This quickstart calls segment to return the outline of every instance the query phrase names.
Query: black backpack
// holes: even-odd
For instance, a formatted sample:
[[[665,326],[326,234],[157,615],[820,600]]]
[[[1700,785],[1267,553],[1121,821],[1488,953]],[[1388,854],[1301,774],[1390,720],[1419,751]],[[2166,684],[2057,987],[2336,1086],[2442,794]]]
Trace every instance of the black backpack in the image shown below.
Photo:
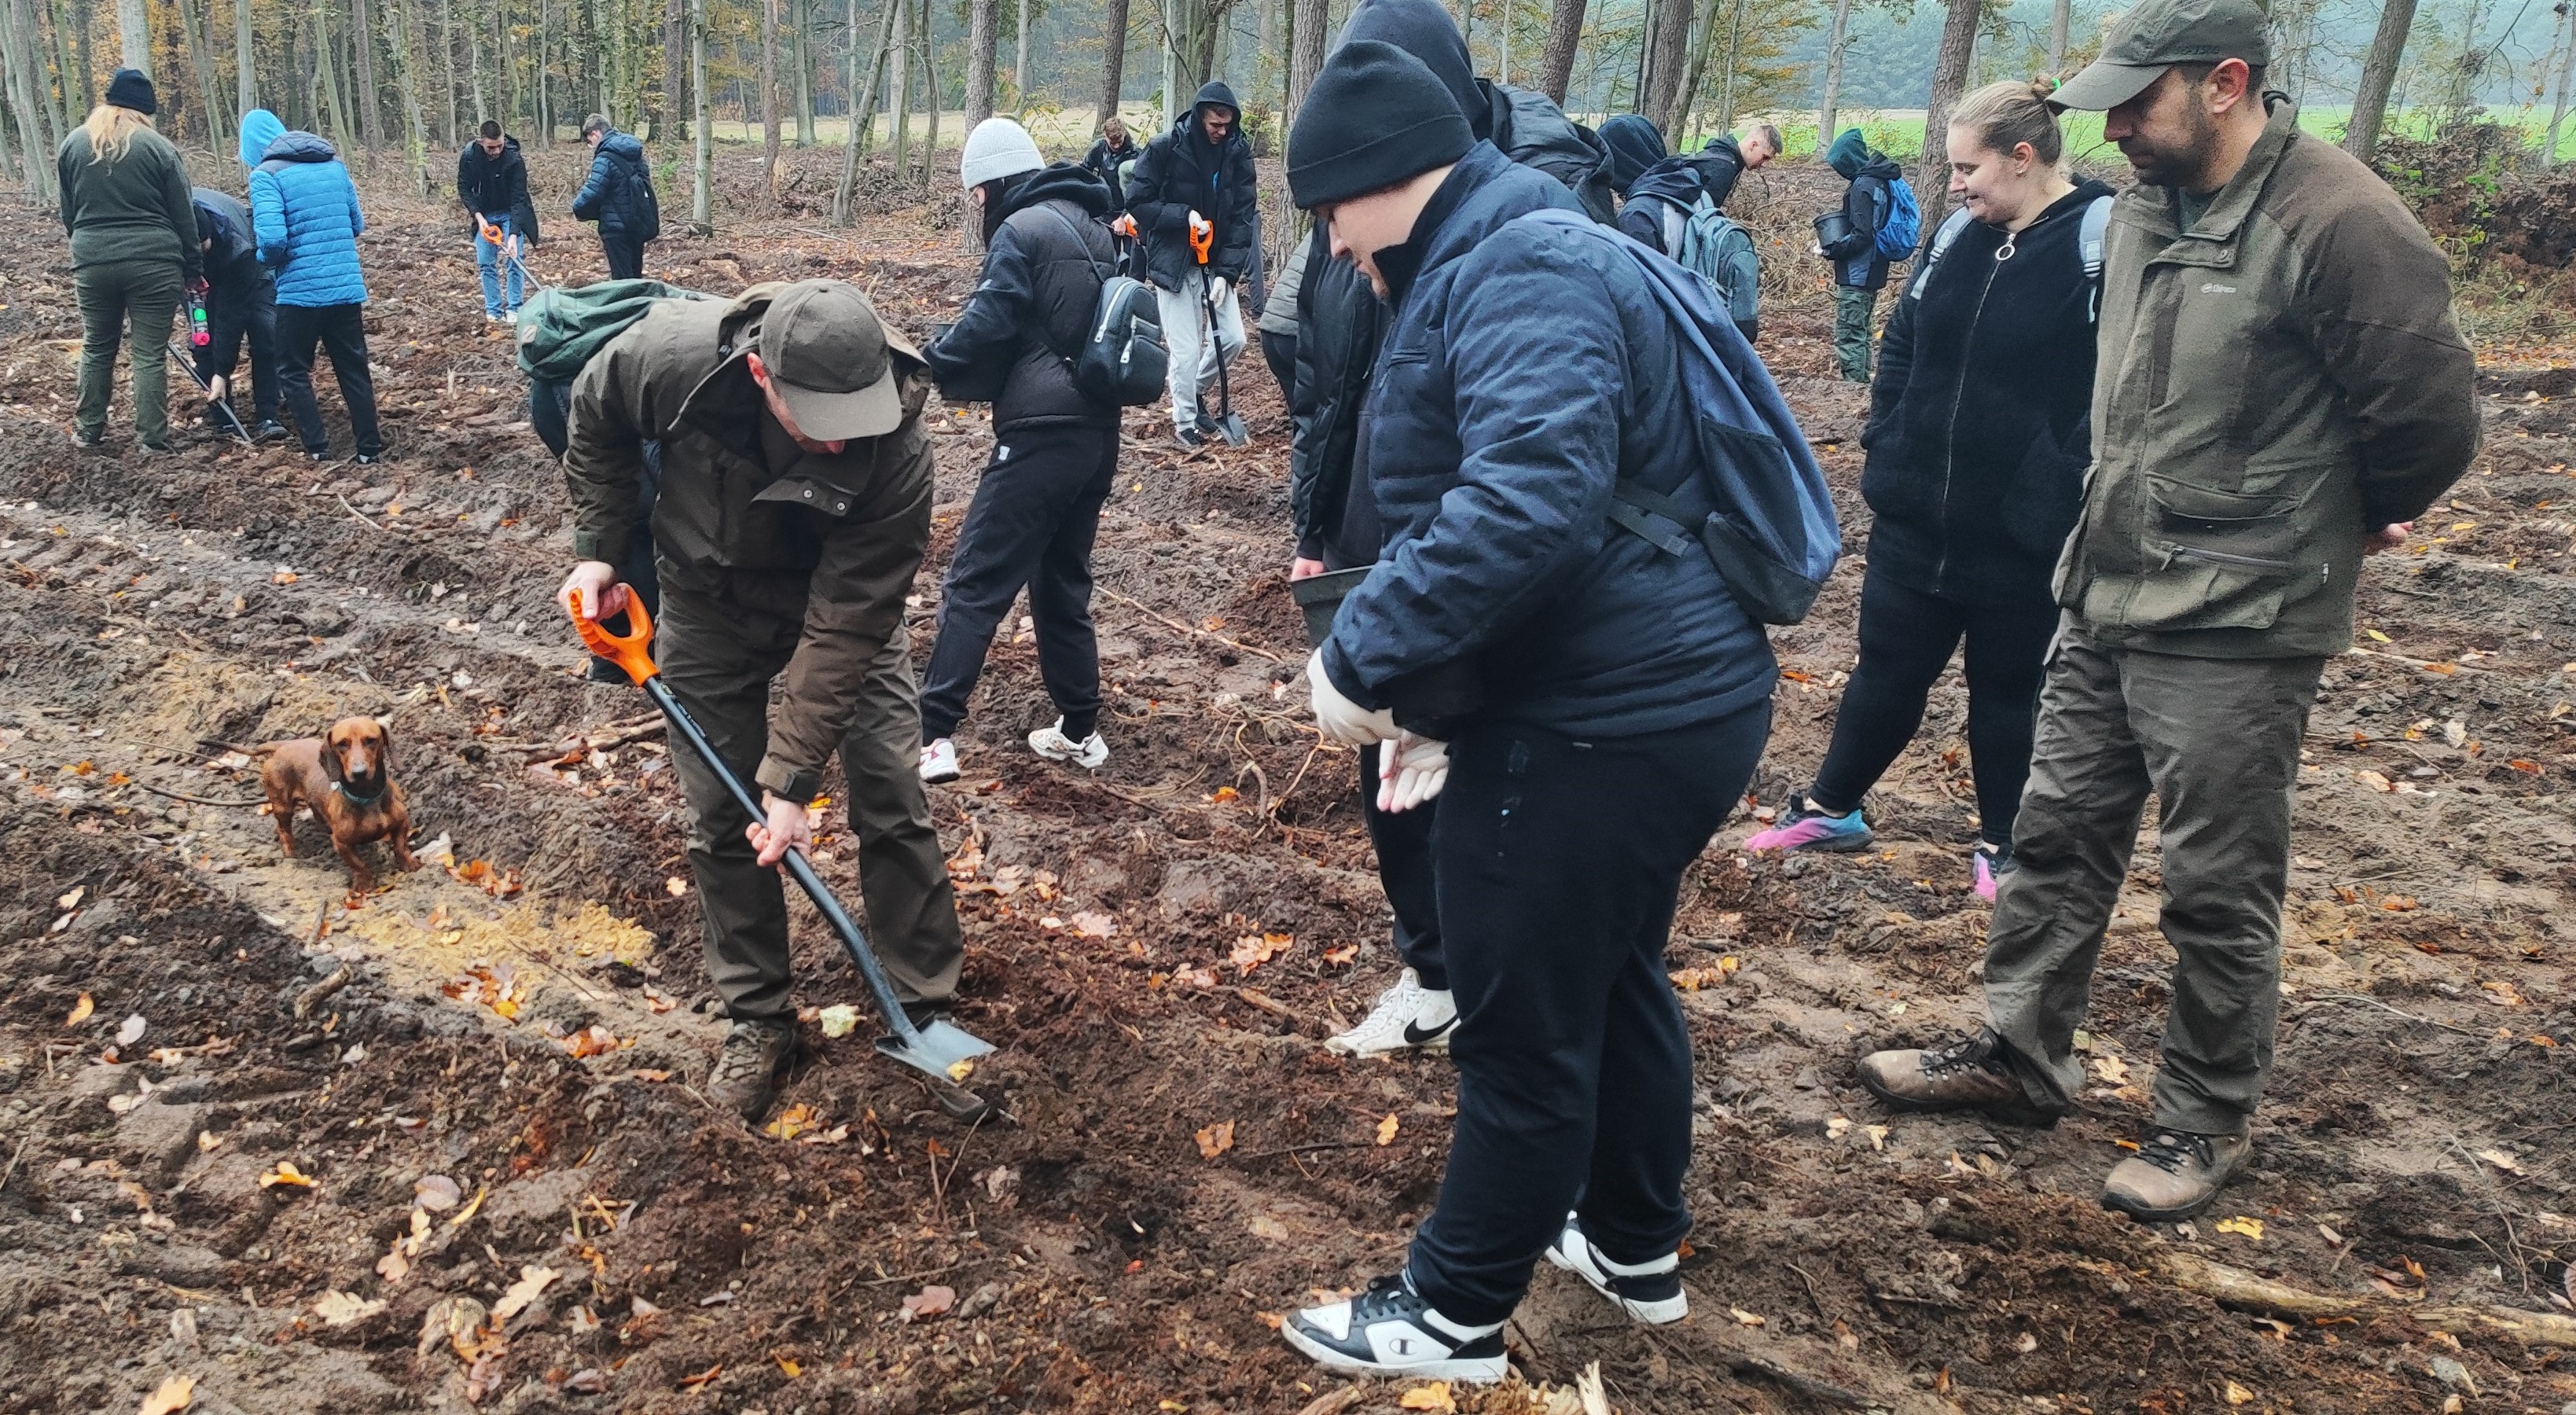
[[[1076,390],[1087,400],[1124,406],[1149,406],[1163,399],[1168,375],[1168,353],[1160,327],[1158,303],[1151,287],[1126,275],[1107,273],[1071,221],[1049,204],[1045,209],[1068,229],[1101,281],[1090,329],[1079,352],[1066,356]]]
[[[657,196],[652,182],[649,161],[640,156],[622,164],[625,178],[634,193],[636,210],[640,224],[635,234],[637,239],[648,242],[657,239],[661,233],[661,221]]]

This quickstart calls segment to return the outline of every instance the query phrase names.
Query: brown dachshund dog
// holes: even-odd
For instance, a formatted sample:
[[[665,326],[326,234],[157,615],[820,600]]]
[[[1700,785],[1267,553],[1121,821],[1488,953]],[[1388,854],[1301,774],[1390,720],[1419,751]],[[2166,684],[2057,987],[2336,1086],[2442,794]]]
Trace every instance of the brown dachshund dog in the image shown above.
[[[370,841],[386,840],[401,871],[418,867],[408,844],[410,822],[402,789],[391,780],[392,754],[388,729],[374,716],[351,716],[336,722],[324,737],[284,740],[251,749],[265,760],[261,773],[269,812],[286,856],[297,854],[291,826],[298,806],[309,806],[329,833],[335,850],[350,871],[353,891],[364,893],[374,887],[374,875],[357,850]]]

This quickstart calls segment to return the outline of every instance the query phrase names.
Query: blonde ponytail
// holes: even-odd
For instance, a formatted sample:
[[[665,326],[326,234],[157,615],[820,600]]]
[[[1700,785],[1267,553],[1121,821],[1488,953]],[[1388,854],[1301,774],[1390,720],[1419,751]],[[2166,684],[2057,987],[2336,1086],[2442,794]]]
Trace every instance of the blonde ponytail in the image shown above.
[[[2063,150],[2063,140],[2057,117],[2046,101],[2056,88],[2052,80],[2039,79],[2026,82],[2002,81],[1982,87],[1961,101],[1948,120],[1954,126],[1970,129],[1985,148],[2007,158],[2020,144],[2028,143],[2041,164],[2052,168],[2059,163]]]
[[[92,148],[94,163],[113,164],[123,160],[136,133],[151,128],[150,118],[140,111],[103,103],[93,109],[81,126]]]

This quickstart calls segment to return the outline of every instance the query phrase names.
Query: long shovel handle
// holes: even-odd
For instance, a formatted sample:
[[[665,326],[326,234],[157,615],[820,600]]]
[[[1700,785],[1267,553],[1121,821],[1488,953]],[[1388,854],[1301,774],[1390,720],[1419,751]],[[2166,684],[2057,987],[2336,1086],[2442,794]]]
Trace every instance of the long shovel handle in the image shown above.
[[[630,595],[625,611],[631,627],[622,636],[579,614],[576,595],[574,623],[586,647],[625,671],[665,715],[671,727],[706,764],[742,810],[754,821],[764,820],[767,813],[713,747],[694,720],[663,681],[649,651],[653,620],[638,598]],[[906,1048],[919,1046],[920,1032],[909,1019],[866,938],[800,850],[790,848],[784,860],[788,872],[833,928],[869,987],[889,1027]]]
[[[191,354],[184,349],[178,340],[173,340],[166,347],[169,356],[177,362],[201,391],[207,393],[212,404],[231,426],[234,433],[246,444],[255,444],[255,440],[230,406],[228,399],[214,400],[211,383],[198,373]]]

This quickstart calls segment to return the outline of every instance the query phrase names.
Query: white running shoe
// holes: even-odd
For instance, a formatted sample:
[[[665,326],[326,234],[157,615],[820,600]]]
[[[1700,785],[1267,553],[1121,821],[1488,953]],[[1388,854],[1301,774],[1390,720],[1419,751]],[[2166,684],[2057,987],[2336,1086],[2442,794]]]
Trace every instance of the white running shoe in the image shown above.
[[[1027,739],[1030,749],[1046,760],[1079,766],[1087,770],[1096,770],[1107,762],[1110,750],[1097,731],[1078,742],[1070,738],[1062,731],[1063,719],[1059,718],[1053,726],[1030,733]]]
[[[1458,1016],[1451,992],[1423,988],[1414,969],[1404,968],[1397,982],[1382,994],[1369,1016],[1355,1027],[1326,1041],[1327,1050],[1358,1057],[1374,1056],[1404,1050],[1446,1050]]]
[[[1687,1317],[1689,1303],[1678,1274],[1679,1256],[1677,1252],[1643,1265],[1613,1264],[1583,1233],[1576,1215],[1570,1213],[1558,1240],[1544,1253],[1550,1263],[1576,1274],[1635,1319],[1650,1324],[1669,1324]]]
[[[943,736],[921,747],[919,757],[919,776],[926,785],[958,780],[960,773],[955,746],[952,739]]]
[[[1363,1375],[1490,1383],[1504,1380],[1508,1370],[1501,1323],[1475,1327],[1444,1317],[1412,1289],[1408,1279],[1401,1275],[1377,1278],[1359,1296],[1295,1312],[1280,1325],[1281,1336],[1293,1347],[1329,1369]]]

